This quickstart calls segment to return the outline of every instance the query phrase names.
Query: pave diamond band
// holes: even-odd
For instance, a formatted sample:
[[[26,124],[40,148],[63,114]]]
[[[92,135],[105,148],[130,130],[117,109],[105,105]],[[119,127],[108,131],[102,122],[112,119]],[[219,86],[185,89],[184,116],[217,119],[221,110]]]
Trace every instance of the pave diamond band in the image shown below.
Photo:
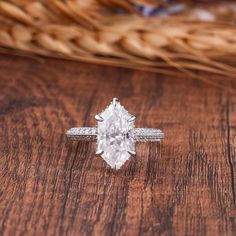
[[[135,142],[148,142],[146,141],[154,142],[159,141],[164,138],[164,133],[160,129],[150,128],[135,128],[135,121],[136,117],[128,112],[120,103],[117,98],[114,98],[109,106],[101,113],[96,115],[95,118],[97,122],[97,127],[78,127],[69,129],[66,134],[69,139],[75,140],[96,141],[97,147],[96,154],[101,156],[106,163],[112,168],[116,169],[120,169],[123,164],[132,156],[136,154],[135,149]]]
[[[150,128],[135,128],[134,131],[134,137],[135,141],[140,142],[152,142],[161,141],[159,140],[164,139],[164,134],[160,129]]]
[[[72,140],[85,141],[96,141],[97,139],[97,128],[87,127],[75,127],[77,128],[72,128],[68,130],[66,134],[68,138]]]
[[[164,134],[160,129],[148,128],[134,128],[133,134],[133,138],[135,142],[148,142],[146,141],[152,142],[159,141],[164,138]],[[91,141],[97,141],[97,139],[98,129],[95,127],[76,127],[68,130],[66,134],[68,138],[72,140]],[[123,135],[128,137],[128,133],[124,133]]]

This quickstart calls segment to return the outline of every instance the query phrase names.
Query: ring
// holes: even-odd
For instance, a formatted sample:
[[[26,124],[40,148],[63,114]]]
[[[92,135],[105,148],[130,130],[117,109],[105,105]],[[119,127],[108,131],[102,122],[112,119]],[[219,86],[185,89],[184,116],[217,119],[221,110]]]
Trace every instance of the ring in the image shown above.
[[[136,117],[133,115],[129,114],[127,110],[121,105],[117,98],[114,98],[110,105],[101,113],[95,116],[95,118],[97,121],[97,127],[78,127],[69,129],[66,133],[67,137],[72,140],[95,141],[97,142],[97,149],[96,154],[101,156],[107,163],[110,167],[116,169],[120,169],[123,164],[130,158],[130,156],[136,155],[135,148],[135,142],[154,142],[159,141],[164,138],[164,133],[160,129],[150,128],[135,128],[134,124]]]

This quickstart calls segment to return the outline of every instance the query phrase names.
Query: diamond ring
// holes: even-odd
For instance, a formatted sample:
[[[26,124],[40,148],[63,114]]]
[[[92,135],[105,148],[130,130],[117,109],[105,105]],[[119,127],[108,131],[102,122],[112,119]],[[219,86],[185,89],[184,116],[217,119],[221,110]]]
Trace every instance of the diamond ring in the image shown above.
[[[114,98],[110,105],[101,113],[95,116],[95,118],[97,121],[97,127],[78,127],[69,129],[66,134],[69,139],[75,140],[96,141],[97,143],[97,149],[96,154],[101,156],[107,163],[112,168],[116,169],[120,169],[123,164],[130,158],[130,156],[136,155],[135,148],[135,142],[145,142],[150,141],[152,142],[159,141],[164,138],[164,133],[160,129],[150,128],[135,128],[134,124],[136,117],[133,115],[129,114],[127,110],[121,105],[117,98]]]

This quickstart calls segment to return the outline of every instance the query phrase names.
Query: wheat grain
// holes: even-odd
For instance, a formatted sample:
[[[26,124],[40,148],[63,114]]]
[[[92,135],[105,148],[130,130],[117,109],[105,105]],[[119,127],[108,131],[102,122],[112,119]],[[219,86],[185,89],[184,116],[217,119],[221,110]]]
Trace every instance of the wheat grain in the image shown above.
[[[215,22],[211,23],[196,21],[189,21],[180,16],[176,16],[164,18],[145,18],[134,13],[133,5],[129,2],[125,1],[90,1],[86,2],[80,1],[62,1],[54,0],[49,2],[45,1],[0,1],[0,44],[5,47],[48,56],[69,58],[75,60],[98,63],[102,63],[120,66],[130,67],[138,69],[142,65],[142,69],[164,73],[168,73],[167,68],[172,67],[193,77],[202,78],[191,71],[200,71],[228,75],[225,79],[235,78],[236,74],[236,69],[232,66],[222,63],[222,60],[236,56],[236,28],[229,24]],[[118,15],[113,12],[112,7],[119,7],[128,12],[123,15]]]

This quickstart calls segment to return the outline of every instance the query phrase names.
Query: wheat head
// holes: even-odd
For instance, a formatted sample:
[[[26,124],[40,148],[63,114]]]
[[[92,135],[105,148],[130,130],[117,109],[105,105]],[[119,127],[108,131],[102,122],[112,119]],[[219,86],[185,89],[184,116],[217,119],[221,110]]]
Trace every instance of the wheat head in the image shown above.
[[[233,64],[236,54],[236,29],[234,25],[224,22],[205,22],[180,16],[156,17],[146,18],[139,14],[132,1],[118,0],[96,0],[78,1],[74,0],[32,1],[13,0],[11,1],[0,1],[0,45],[5,48],[18,50],[24,52],[53,57],[57,57],[88,62],[106,64],[145,70],[173,75],[179,72],[183,72],[194,78],[205,80],[203,75],[198,75],[198,71],[223,75],[225,80],[232,80],[236,75],[236,69]],[[214,79],[206,79],[209,83],[217,84],[222,76]],[[117,13],[117,9],[122,10],[122,14]],[[147,4],[154,2],[150,0]],[[143,2],[138,0],[134,2]]]

